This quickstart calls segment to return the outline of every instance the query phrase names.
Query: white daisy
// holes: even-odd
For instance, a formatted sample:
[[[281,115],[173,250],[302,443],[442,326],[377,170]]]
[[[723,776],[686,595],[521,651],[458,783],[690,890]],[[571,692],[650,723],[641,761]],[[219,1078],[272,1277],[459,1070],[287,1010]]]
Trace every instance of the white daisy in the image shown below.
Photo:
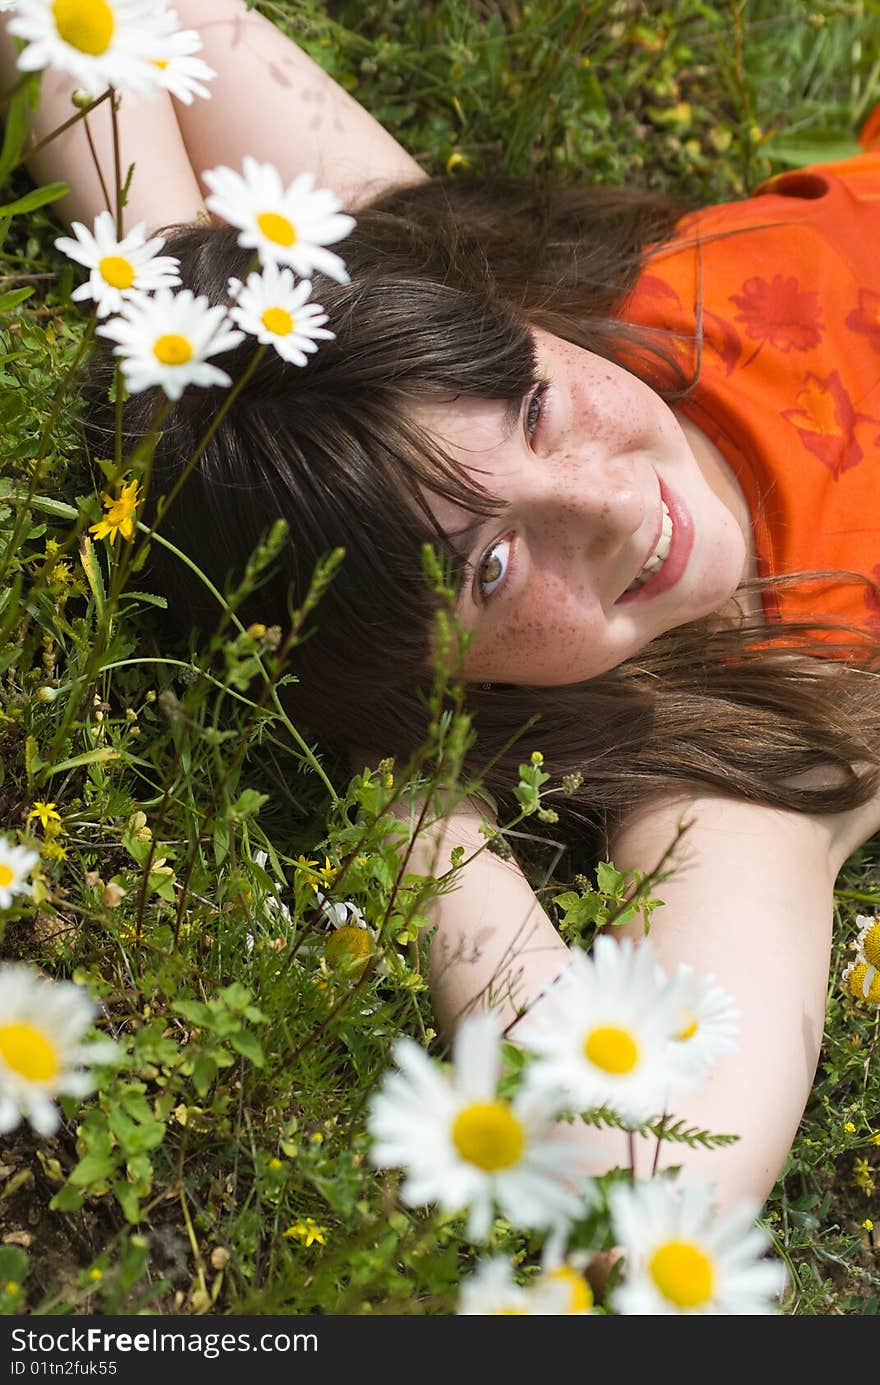
[[[619,1184],[610,1189],[609,1198],[615,1239],[625,1252],[625,1277],[609,1296],[613,1310],[622,1315],[765,1315],[775,1313],[787,1280],[782,1263],[762,1259],[770,1241],[754,1223],[759,1205],[744,1202],[715,1218],[711,1187],[695,1185],[679,1188],[669,1179],[660,1177],[631,1186]]]
[[[507,1219],[522,1227],[555,1228],[583,1212],[591,1185],[581,1172],[582,1153],[570,1142],[554,1139],[552,1107],[540,1092],[520,1092],[510,1103],[498,1095],[500,1041],[497,1017],[489,1013],[462,1020],[456,1033],[452,1075],[442,1072],[411,1039],[398,1039],[393,1049],[399,1070],[386,1077],[381,1090],[372,1101],[368,1125],[375,1142],[371,1157],[376,1165],[406,1168],[408,1175],[400,1194],[411,1206],[436,1202],[448,1213],[469,1209],[468,1235],[477,1241],[488,1234],[496,1202]]]
[[[360,908],[351,901],[337,902],[325,900],[319,891],[318,896],[323,914],[333,928],[333,933],[324,943],[322,957],[329,972],[341,972],[357,979],[361,976],[378,948],[379,938],[377,930],[368,924]],[[386,961],[381,956],[376,967],[376,972],[384,977],[389,973]]]
[[[457,1315],[582,1315],[589,1312],[593,1301],[589,1286],[579,1272],[569,1265],[563,1265],[552,1271],[542,1273],[533,1283],[525,1287],[516,1282],[510,1264],[500,1255],[480,1263],[472,1276],[462,1282]]]
[[[558,1090],[572,1109],[585,1110],[606,1105],[635,1125],[665,1111],[675,1091],[692,1082],[687,1069],[670,1069],[669,1040],[679,1020],[679,986],[664,979],[650,942],[635,948],[631,941],[598,936],[590,954],[575,952],[566,970],[544,996],[539,1007],[527,1013],[518,1025],[517,1040],[537,1057],[527,1070],[527,1084],[543,1090]]]
[[[223,306],[210,307],[207,297],[195,297],[190,290],[184,289],[175,294],[170,289],[161,289],[153,297],[127,301],[121,314],[98,327],[96,332],[118,342],[113,354],[120,358],[129,392],[136,393],[153,386],[160,386],[169,398],[178,399],[189,384],[204,387],[231,384],[231,376],[208,362],[206,358],[231,349],[244,339],[244,334],[232,328]]]
[[[461,1282],[457,1315],[527,1315],[529,1311],[527,1291],[515,1281],[509,1262],[501,1256],[496,1256],[481,1263],[470,1277]]]
[[[49,67],[69,73],[78,85],[97,97],[109,86],[121,91],[157,92],[156,69],[148,57],[159,41],[177,27],[177,16],[166,8],[165,0],[18,0],[15,15],[8,26],[10,32],[28,43],[17,59],[20,70],[31,71]]]
[[[0,966],[0,1134],[13,1130],[24,1116],[41,1136],[52,1135],[60,1121],[54,1100],[60,1095],[85,1096],[95,1085],[84,1064],[112,1064],[120,1058],[116,1046],[107,1040],[84,1044],[81,1039],[96,1017],[96,1007],[83,989],[69,982],[53,982],[39,977],[32,969],[18,965]]]
[[[16,894],[31,895],[32,887],[26,878],[38,863],[39,859],[38,853],[10,842],[5,836],[0,836],[0,909],[8,909],[11,905]]]
[[[274,881],[275,891],[266,894],[264,901],[268,912],[281,918],[287,926],[291,926],[292,922],[290,910],[281,900],[281,892],[285,887],[284,882],[276,880]],[[262,870],[268,873],[268,853],[264,850],[259,850],[254,853],[254,863]]]
[[[316,352],[318,339],[332,339],[335,334],[322,325],[329,320],[321,305],[307,303],[312,287],[310,280],[302,280],[296,286],[292,270],[269,263],[261,274],[254,272],[249,275],[245,284],[234,278],[229,279],[229,292],[235,301],[229,314],[238,325],[262,344],[272,345],[281,357],[298,366],[307,365],[307,353]]]
[[[145,223],[138,223],[121,241],[117,238],[114,220],[109,211],[104,210],[96,217],[93,232],[79,222],[71,223],[75,238],[63,237],[56,239],[55,246],[67,256],[90,270],[89,280],[74,291],[72,298],[77,301],[94,299],[99,317],[121,310],[125,301],[156,289],[180,284],[177,258],[157,254],[166,242],[161,236],[146,240]]]
[[[206,171],[202,176],[211,193],[204,202],[217,216],[240,229],[239,246],[257,250],[261,264],[274,263],[288,265],[300,276],[307,277],[317,270],[342,283],[349,281],[343,259],[323,248],[347,236],[356,223],[351,216],[339,213],[340,202],[330,190],[313,188],[314,178],[310,172],[300,174],[286,189],[274,165],[260,163],[250,156],[244,156],[243,176],[224,166]]]
[[[856,940],[856,947],[862,959],[868,965],[880,970],[880,918],[861,915],[857,915],[856,920],[859,930]]]
[[[880,969],[867,962],[862,955],[857,954],[853,961],[846,967],[842,975],[842,981],[854,998],[880,1004]]]
[[[680,965],[674,979],[679,985],[678,1010],[672,1033],[671,1062],[680,1071],[682,1088],[701,1080],[707,1075],[717,1058],[736,1050],[739,1012],[728,994],[714,983],[714,975],[697,980],[692,966]],[[693,1082],[689,1082],[689,1072],[693,1077]]]
[[[154,78],[159,87],[168,90],[176,99],[191,105],[194,96],[209,99],[213,93],[202,83],[213,80],[217,73],[201,59],[195,56],[203,47],[200,35],[194,30],[177,30],[161,38],[149,56],[155,69]]]

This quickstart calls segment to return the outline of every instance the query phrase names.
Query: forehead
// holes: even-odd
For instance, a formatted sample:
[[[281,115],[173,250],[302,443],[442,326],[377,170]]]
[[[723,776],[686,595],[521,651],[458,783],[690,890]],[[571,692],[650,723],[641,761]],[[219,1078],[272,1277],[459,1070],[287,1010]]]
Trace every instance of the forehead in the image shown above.
[[[507,442],[515,426],[521,402],[517,399],[512,402],[456,395],[445,399],[421,401],[414,407],[415,421],[443,448],[462,460],[473,459],[477,464]]]
[[[421,402],[413,409],[415,421],[467,474],[467,479],[486,494],[486,501],[501,500],[495,488],[512,462],[512,439],[521,403],[456,396],[444,401]],[[437,523],[451,540],[462,558],[468,553],[472,535],[486,522],[487,514],[478,512],[448,497],[426,490],[425,498]]]

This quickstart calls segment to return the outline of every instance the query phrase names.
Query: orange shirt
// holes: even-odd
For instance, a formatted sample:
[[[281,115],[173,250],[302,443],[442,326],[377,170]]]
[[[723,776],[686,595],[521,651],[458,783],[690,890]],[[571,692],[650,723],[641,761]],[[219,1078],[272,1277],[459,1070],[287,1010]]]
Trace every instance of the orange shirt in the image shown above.
[[[689,372],[696,366],[696,308],[702,302],[703,345],[698,384],[687,398],[675,403],[720,449],[740,481],[753,521],[760,574],[773,575],[820,569],[850,569],[880,580],[880,147],[846,160],[780,175],[765,183],[753,198],[689,214],[676,229],[682,237],[652,256],[623,314],[629,321],[682,334],[673,350]],[[880,599],[857,585],[842,583],[768,592],[763,598],[769,620],[817,615],[848,621],[880,633]],[[866,127],[863,143],[880,134],[880,115]]]

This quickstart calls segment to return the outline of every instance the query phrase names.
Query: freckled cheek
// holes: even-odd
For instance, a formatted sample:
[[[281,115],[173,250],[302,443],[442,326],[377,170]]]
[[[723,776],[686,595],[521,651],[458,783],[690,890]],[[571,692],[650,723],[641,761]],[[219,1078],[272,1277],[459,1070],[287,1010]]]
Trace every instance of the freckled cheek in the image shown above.
[[[529,595],[501,618],[494,629],[482,632],[473,643],[468,660],[468,673],[473,678],[486,677],[500,680],[541,682],[547,674],[551,677],[579,664],[583,657],[584,647],[601,637],[594,598],[587,588],[578,583],[573,587],[547,576],[536,576],[530,584]]]
[[[624,455],[629,452],[655,450],[672,445],[676,437],[674,417],[659,397],[641,382],[622,371],[580,380],[576,389],[577,406],[572,421],[576,431],[589,436],[596,445],[603,445],[610,455]]]

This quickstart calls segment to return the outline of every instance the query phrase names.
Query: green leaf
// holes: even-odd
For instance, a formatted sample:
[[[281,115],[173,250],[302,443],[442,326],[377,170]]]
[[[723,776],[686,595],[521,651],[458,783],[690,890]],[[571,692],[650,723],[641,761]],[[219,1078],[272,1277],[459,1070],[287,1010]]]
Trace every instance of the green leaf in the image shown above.
[[[55,201],[66,195],[70,190],[68,184],[63,182],[54,182],[34,189],[13,202],[0,206],[0,219],[5,219],[12,216],[29,212]]]
[[[58,1191],[52,1198],[49,1204],[50,1210],[64,1212],[75,1212],[81,1210],[84,1203],[83,1195],[68,1183]]]
[[[28,286],[20,289],[10,289],[0,295],[0,312],[6,312],[10,311],[28,298],[33,294],[34,290],[32,286]]]
[[[208,1005],[200,1001],[194,1001],[183,1000],[174,1003],[171,1009],[198,1027],[212,1029],[215,1017]]]
[[[193,1084],[200,1097],[205,1095],[216,1078],[219,1070],[217,1063],[210,1055],[202,1054],[196,1060],[193,1066]]]
[[[11,100],[5,114],[5,124],[2,148],[0,152],[0,183],[5,182],[10,172],[20,161],[31,125],[32,113],[35,102],[35,82],[29,78]]]
[[[24,1250],[12,1245],[2,1245],[0,1249],[0,1282],[13,1281],[20,1284],[24,1281],[28,1271],[28,1258]]]
[[[222,864],[228,854],[230,841],[230,834],[228,824],[219,820],[214,826],[213,841],[215,862],[218,866]]]
[[[231,1036],[230,1043],[236,1051],[258,1067],[262,1067],[265,1062],[262,1046],[256,1036],[246,1030]]]
[[[100,747],[64,761],[48,770],[47,779],[59,773],[85,765],[101,764],[120,759],[120,751],[113,747]]]
[[[81,564],[84,571],[95,602],[95,613],[98,624],[103,620],[106,604],[106,594],[102,571],[95,547],[91,539],[85,533],[80,540],[80,554]]]
[[[88,1188],[91,1184],[110,1178],[117,1170],[116,1161],[110,1153],[90,1152],[83,1157],[72,1171],[69,1177],[69,1183],[76,1187]]]
[[[794,168],[798,168],[817,163],[831,162],[849,158],[862,152],[861,147],[855,139],[842,135],[839,130],[815,130],[806,138],[796,134],[779,134],[766,141],[762,151],[767,157]]]
[[[617,870],[608,862],[597,863],[596,873],[598,888],[602,893],[617,898],[625,882],[625,873]]]
[[[251,816],[258,814],[262,806],[269,801],[269,794],[260,793],[253,789],[247,788],[239,796],[235,803],[231,806],[230,813],[232,817],[239,821]]]
[[[141,1219],[140,1198],[140,1192],[139,1185],[122,1180],[118,1180],[113,1183],[113,1189],[125,1217],[130,1224],[135,1224]]]

